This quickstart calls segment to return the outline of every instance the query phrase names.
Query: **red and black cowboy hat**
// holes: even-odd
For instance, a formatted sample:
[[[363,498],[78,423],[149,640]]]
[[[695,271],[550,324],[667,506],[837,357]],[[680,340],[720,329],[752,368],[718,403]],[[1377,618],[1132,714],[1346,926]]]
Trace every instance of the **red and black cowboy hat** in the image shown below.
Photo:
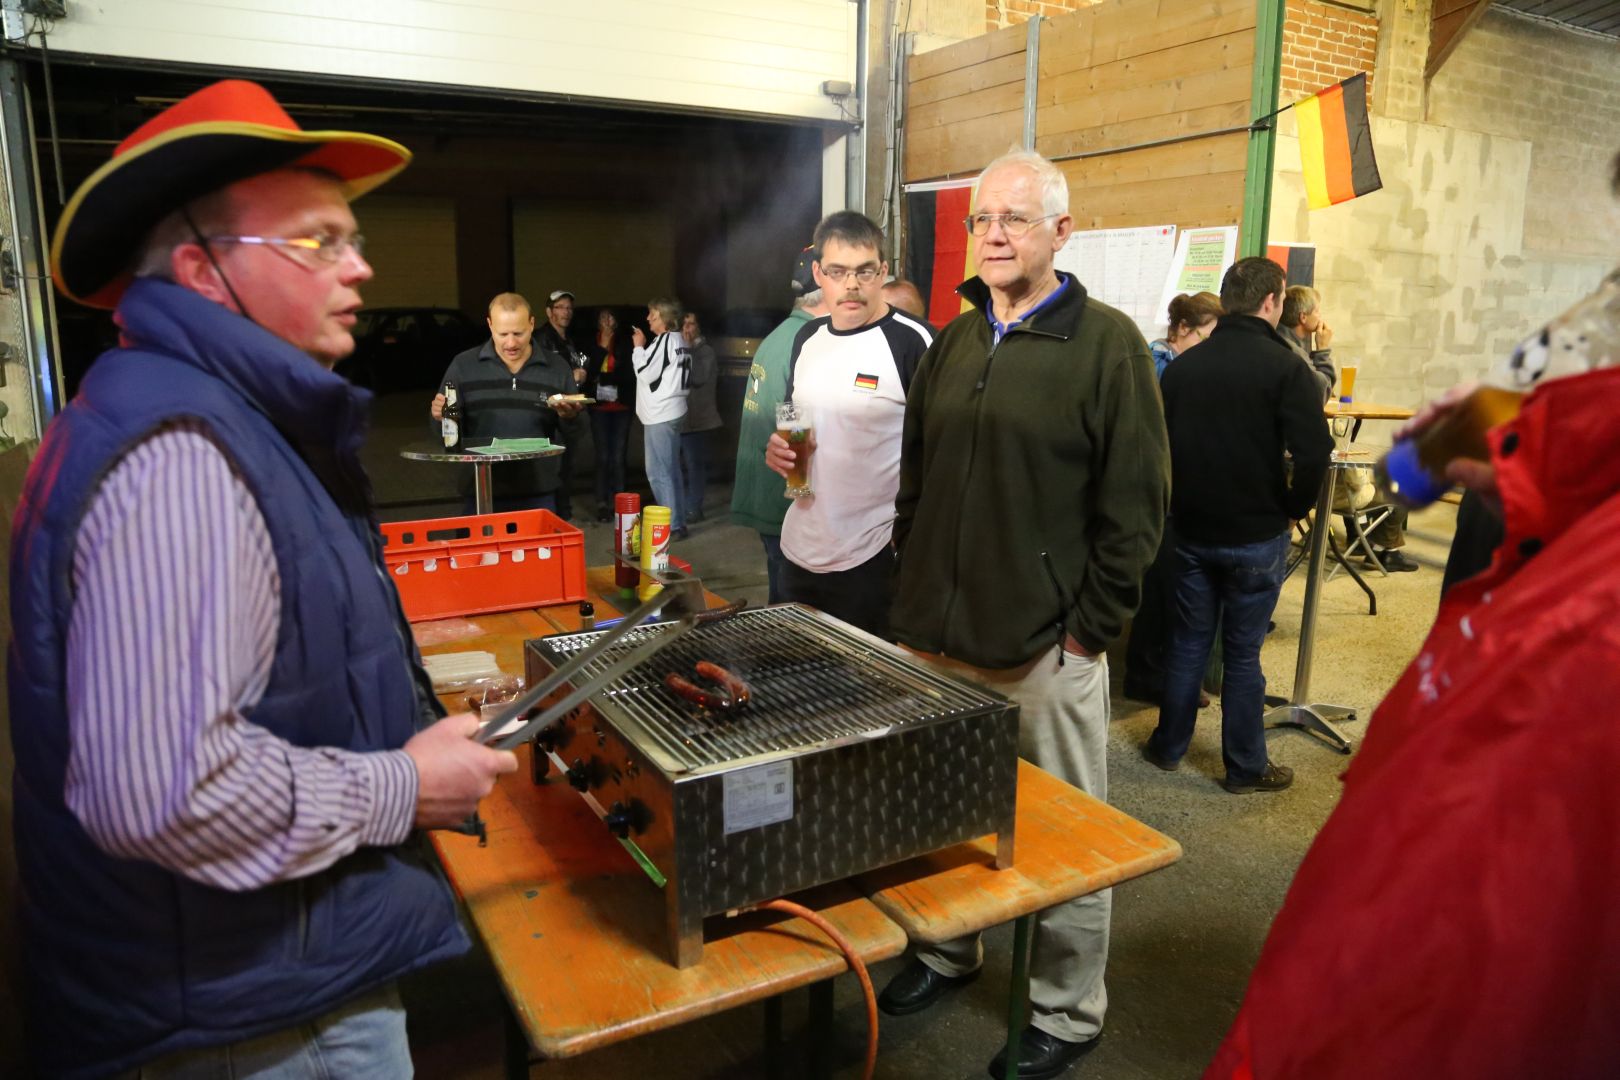
[[[112,157],[77,189],[57,226],[51,250],[51,274],[60,291],[82,304],[112,309],[131,280],[130,265],[147,233],[165,216],[197,198],[240,180],[284,167],[316,168],[337,176],[347,197],[354,199],[385,182],[408,164],[412,154],[403,145],[379,136],[349,131],[303,131],[263,87],[243,80],[225,80],[187,96],[143,125],[117,147]]]

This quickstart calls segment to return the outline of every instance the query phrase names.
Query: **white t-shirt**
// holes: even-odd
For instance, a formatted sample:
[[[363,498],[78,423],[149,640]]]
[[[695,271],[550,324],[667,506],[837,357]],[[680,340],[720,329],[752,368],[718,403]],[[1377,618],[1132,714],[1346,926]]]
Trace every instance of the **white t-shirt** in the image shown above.
[[[868,561],[890,542],[899,479],[900,451],[907,391],[918,362],[933,340],[929,327],[893,308],[886,316],[857,330],[842,332],[833,329],[827,316],[803,326],[795,340],[788,376],[788,398],[810,408],[816,446],[808,479],[815,495],[793,501],[783,522],[781,552],[799,567],[821,573],[847,570]]]
[[[689,348],[680,332],[664,332],[647,346],[633,349],[632,364],[638,383],[636,402],[637,417],[644,426],[681,419],[686,413],[691,362]]]

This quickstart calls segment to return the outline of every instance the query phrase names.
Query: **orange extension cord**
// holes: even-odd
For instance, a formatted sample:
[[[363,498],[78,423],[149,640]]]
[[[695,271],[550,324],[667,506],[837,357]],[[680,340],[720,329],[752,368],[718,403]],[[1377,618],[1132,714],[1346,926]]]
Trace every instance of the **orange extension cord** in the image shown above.
[[[867,968],[847,939],[825,918],[805,906],[781,898],[759,904],[757,908],[776,910],[804,919],[821,929],[845,955],[848,965],[859,978],[865,999],[868,1017],[868,1039],[863,1076],[864,1080],[872,1080],[874,1074],[878,1047],[878,1015],[876,995]]]

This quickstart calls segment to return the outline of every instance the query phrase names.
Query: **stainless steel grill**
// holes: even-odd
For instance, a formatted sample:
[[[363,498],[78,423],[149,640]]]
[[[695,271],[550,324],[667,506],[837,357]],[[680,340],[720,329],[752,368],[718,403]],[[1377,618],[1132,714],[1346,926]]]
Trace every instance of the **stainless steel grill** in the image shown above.
[[[806,749],[981,709],[987,699],[984,691],[938,675],[895,654],[891,648],[802,608],[786,606],[748,611],[697,630],[627,674],[607,683],[592,700],[612,702],[641,728],[644,749],[659,756],[661,766],[675,773],[735,763],[741,758]],[[701,659],[719,663],[748,681],[754,694],[748,708],[735,714],[705,711],[673,694],[662,682],[667,673],[689,673]],[[655,626],[633,631],[582,672],[586,680],[659,631]],[[546,639],[544,651],[562,659],[588,648],[599,634],[582,633]]]
[[[540,736],[537,747],[593,802],[610,827],[633,846],[664,882],[672,959],[683,967],[701,957],[703,918],[991,833],[998,834],[998,866],[1011,864],[1017,745],[1017,708],[989,691],[935,671],[888,644],[811,609],[785,605],[750,611],[695,629],[632,670],[604,683],[561,724]],[[748,681],[751,703],[731,713],[702,709],[669,691],[662,680],[670,672],[689,676],[699,660],[717,663]],[[594,643],[603,631],[551,637],[528,643],[528,674],[531,685]],[[660,631],[658,627],[638,628],[588,663],[575,678],[587,684],[617,659]]]

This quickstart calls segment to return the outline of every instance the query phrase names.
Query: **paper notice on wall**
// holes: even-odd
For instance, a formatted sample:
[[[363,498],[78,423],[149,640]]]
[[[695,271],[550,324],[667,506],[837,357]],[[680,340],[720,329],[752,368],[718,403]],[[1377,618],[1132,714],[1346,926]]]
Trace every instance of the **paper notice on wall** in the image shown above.
[[[1219,294],[1222,277],[1236,259],[1238,226],[1185,229],[1180,234],[1168,275],[1163,282],[1155,317],[1156,332],[1167,328],[1167,312],[1170,301],[1178,294],[1204,292]]]
[[[1066,246],[1055,256],[1055,266],[1076,276],[1092,296],[1126,313],[1149,337],[1156,322],[1162,321],[1163,313],[1158,310],[1161,290],[1175,253],[1176,229],[1174,225],[1073,232]]]

